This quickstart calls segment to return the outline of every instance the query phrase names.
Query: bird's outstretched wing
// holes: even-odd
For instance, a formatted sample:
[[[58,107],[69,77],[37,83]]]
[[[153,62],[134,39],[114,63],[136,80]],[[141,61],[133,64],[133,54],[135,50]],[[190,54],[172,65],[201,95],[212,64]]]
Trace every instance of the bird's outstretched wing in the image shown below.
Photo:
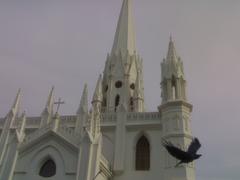
[[[180,160],[187,158],[188,154],[184,151],[174,146],[172,143],[165,140],[162,140],[162,145],[166,148],[169,153],[170,154],[177,159]]]
[[[192,154],[196,154],[196,153],[199,149],[201,146],[201,145],[198,139],[196,138],[194,138],[188,148],[187,152]]]

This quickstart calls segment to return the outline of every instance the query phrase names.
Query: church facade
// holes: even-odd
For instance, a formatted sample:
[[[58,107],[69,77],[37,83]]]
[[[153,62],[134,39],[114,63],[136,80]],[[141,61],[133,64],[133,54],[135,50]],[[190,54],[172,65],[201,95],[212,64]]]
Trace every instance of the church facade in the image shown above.
[[[187,101],[186,84],[182,62],[176,51],[173,40],[170,38],[168,50],[166,57],[161,63],[161,93],[162,101],[159,105],[157,112],[146,112],[144,105],[144,92],[142,59],[135,48],[135,33],[133,25],[132,8],[132,0],[124,0],[119,18],[112,49],[107,58],[103,75],[99,76],[91,103],[91,107],[88,107],[88,94],[87,85],[85,85],[77,113],[71,116],[63,116],[53,112],[54,98],[54,88],[52,88],[41,116],[37,117],[27,117],[25,113],[19,114],[19,107],[21,94],[20,89],[9,112],[0,122],[0,180],[112,180],[195,180],[195,163],[185,164],[175,167],[178,161],[170,156],[161,144],[163,139],[170,141],[182,149],[186,149],[192,140],[191,127],[191,117],[192,105]]]

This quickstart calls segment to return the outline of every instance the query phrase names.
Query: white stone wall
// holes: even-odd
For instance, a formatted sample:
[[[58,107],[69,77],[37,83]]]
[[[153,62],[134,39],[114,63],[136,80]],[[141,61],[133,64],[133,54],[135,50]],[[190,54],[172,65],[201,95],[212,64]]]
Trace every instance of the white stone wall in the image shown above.
[[[102,152],[104,156],[108,161],[111,167],[114,171],[114,161],[117,155],[114,150],[119,143],[123,144],[124,152],[122,156],[123,166],[123,171],[113,172],[113,180],[126,180],[130,179],[147,180],[145,179],[153,180],[157,179],[162,180],[171,180],[171,178],[183,177],[184,180],[194,180],[195,170],[191,164],[177,169],[171,167],[176,164],[176,159],[170,157],[161,144],[161,138],[174,134],[184,134],[189,136],[176,138],[171,138],[171,142],[186,146],[190,143],[190,125],[189,109],[184,106],[178,106],[176,107],[168,108],[163,112],[132,113],[126,112],[121,112],[121,115],[114,113],[107,113],[102,116],[101,128],[103,140]],[[15,170],[14,180],[19,180],[42,179],[38,175],[39,163],[43,157],[52,156],[57,165],[57,174],[51,180],[60,179],[71,180],[76,178],[76,174],[78,154],[78,150],[65,143],[58,137],[50,136],[46,139],[42,139],[33,146],[27,147],[25,149],[21,149]],[[150,171],[135,171],[135,158],[136,144],[141,135],[145,135],[150,144]],[[61,123],[64,123],[66,127],[73,128],[75,123],[76,118],[73,116],[68,117],[62,117]],[[32,123],[31,118],[27,118],[27,132],[32,132],[34,128],[40,124],[36,122]],[[119,125],[118,121],[124,123],[120,123],[123,128],[125,135],[121,134],[119,135],[125,137],[124,139],[116,137],[116,132]],[[102,173],[96,178],[100,180],[106,178]],[[169,177],[169,174],[174,174],[174,176]],[[186,120],[189,127],[186,127]]]

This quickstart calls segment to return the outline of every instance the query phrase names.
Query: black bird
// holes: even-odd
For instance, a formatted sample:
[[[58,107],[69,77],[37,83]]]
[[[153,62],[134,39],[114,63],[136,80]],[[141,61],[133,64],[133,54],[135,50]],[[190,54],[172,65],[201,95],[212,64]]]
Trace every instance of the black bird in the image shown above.
[[[174,166],[176,167],[183,163],[189,163],[201,157],[201,154],[196,154],[199,149],[202,146],[197,138],[194,138],[189,146],[187,151],[184,151],[175,146],[170,142],[164,139],[162,140],[162,144],[166,149],[169,153],[170,154],[177,159],[181,161]]]

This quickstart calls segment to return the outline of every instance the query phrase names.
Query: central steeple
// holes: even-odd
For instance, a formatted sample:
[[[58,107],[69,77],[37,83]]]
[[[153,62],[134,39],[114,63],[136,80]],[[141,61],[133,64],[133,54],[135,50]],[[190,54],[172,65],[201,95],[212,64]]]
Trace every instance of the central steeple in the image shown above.
[[[117,29],[115,35],[112,51],[112,55],[113,53],[117,53],[116,54],[120,52],[124,54],[128,51],[130,55],[133,55],[136,50],[135,37],[134,24],[132,14],[132,0],[124,0],[122,6],[121,13],[120,11],[120,16],[118,22]]]
[[[109,54],[107,58],[103,75],[102,87],[103,89],[103,111],[107,112],[112,111],[118,111],[120,106],[125,108],[126,111],[131,111],[140,112],[144,111],[144,103],[142,71],[142,60],[138,54],[137,55],[135,40],[135,34],[132,13],[132,0],[123,0],[123,2],[118,22],[113,45],[111,53]]]

